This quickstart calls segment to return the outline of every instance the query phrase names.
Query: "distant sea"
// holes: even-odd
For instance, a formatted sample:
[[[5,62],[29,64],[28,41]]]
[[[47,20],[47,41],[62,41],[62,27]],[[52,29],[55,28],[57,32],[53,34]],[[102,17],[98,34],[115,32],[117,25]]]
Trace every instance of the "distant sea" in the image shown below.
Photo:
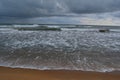
[[[15,68],[27,68],[43,70],[78,70],[87,71],[104,72],[119,71],[120,69],[120,27],[118,26],[106,26],[78,25],[47,25],[49,24],[43,25],[15,25],[7,25],[3,24],[5,25],[0,25],[0,66],[10,67]],[[55,28],[60,29],[60,31],[56,30],[33,30],[36,29],[36,27],[40,29],[42,27],[41,26],[49,29],[50,28]],[[107,30],[105,29],[110,30],[107,32],[101,32],[98,30]],[[21,28],[28,28],[28,30],[18,30]]]

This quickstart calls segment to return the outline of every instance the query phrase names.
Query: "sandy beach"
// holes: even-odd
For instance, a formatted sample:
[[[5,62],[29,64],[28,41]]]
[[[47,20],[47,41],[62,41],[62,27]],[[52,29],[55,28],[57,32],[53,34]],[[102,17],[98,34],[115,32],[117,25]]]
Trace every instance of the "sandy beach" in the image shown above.
[[[57,70],[56,71],[54,70],[47,70],[43,71],[39,70],[25,69],[16,68],[16,69],[14,68],[0,67],[0,80],[120,80],[120,72],[103,73],[91,72],[75,71]]]

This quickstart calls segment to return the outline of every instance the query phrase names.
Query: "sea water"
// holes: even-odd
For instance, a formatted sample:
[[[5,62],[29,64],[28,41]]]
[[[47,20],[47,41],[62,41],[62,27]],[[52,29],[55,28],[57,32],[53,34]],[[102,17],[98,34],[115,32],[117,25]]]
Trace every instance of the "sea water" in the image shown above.
[[[0,66],[12,67],[37,69],[42,70],[62,70],[60,69],[69,70],[76,70],[91,71],[102,72],[119,71],[120,69],[120,31],[118,28],[108,27],[110,30],[110,32],[101,33],[99,30],[101,28],[95,27],[91,27],[87,28],[83,26],[82,28],[74,28],[64,27],[60,28],[63,30],[59,31],[32,31],[21,31],[11,28],[15,26],[9,25],[1,25],[0,32]],[[54,25],[56,26],[51,25],[50,26],[57,27],[55,26],[62,27],[59,25]],[[23,25],[20,26],[24,27]]]

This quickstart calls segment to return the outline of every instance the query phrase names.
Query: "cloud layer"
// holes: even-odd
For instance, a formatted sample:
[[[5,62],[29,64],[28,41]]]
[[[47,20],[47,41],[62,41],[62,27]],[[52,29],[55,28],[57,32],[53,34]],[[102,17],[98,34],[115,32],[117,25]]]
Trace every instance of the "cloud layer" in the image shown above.
[[[19,22],[24,23],[22,22],[29,23],[27,22],[42,23],[82,23],[87,24],[96,23],[100,24],[103,23],[116,23],[115,19],[116,21],[117,19],[117,24],[120,16],[120,4],[119,6],[120,0],[0,0],[0,22],[14,22],[18,23]]]
[[[120,9],[120,4],[119,6],[120,0],[0,0],[0,16],[3,17],[24,17],[22,18],[28,17],[49,16],[67,16],[75,14],[81,14],[98,13],[108,12],[119,11]]]

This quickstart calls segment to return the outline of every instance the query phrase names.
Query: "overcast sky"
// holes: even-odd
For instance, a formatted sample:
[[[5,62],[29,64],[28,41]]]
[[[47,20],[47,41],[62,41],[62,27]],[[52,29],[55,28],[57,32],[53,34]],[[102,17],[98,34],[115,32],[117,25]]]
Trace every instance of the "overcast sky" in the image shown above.
[[[65,23],[82,24],[95,24],[112,25],[120,25],[119,20],[120,22],[120,0],[0,0],[0,22],[19,23]]]

